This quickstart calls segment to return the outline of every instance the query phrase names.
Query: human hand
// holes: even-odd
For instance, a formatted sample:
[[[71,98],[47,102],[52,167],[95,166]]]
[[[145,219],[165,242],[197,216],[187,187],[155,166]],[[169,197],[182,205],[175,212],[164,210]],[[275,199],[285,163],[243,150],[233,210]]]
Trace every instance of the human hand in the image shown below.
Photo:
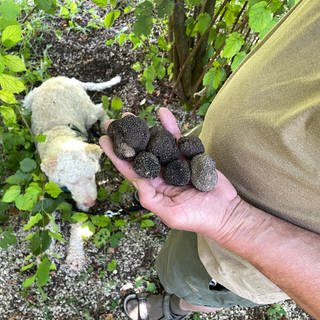
[[[134,171],[130,162],[125,160],[121,160],[114,154],[111,139],[107,136],[102,136],[100,140],[101,147],[121,174],[130,181],[135,186],[138,191],[140,201],[143,206],[160,217],[163,222],[171,228],[178,229],[200,233],[207,236],[217,238],[221,236],[226,232],[222,229],[230,214],[240,200],[235,189],[222,173],[218,172],[218,181],[214,189],[208,192],[200,192],[190,185],[181,187],[174,186],[166,184],[162,178],[148,179],[141,177]],[[159,108],[159,117],[162,125],[178,139],[181,134],[173,114],[167,108]]]

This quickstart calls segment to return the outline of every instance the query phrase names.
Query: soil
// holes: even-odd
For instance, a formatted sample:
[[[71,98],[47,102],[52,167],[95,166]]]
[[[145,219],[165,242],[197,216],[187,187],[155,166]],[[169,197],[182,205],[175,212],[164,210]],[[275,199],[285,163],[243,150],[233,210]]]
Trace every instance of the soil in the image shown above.
[[[165,239],[168,229],[156,218],[152,218],[156,224],[153,228],[140,228],[141,217],[146,211],[131,212],[132,206],[137,205],[133,191],[123,195],[119,203],[101,202],[92,210],[96,213],[103,213],[108,210],[121,215],[118,217],[130,217],[124,237],[117,248],[103,248],[99,250],[89,240],[86,244],[87,266],[85,271],[79,274],[71,271],[63,264],[66,246],[58,243],[55,250],[62,256],[56,261],[57,269],[52,275],[51,283],[44,289],[48,300],[42,301],[37,290],[23,293],[20,288],[21,276],[19,269],[28,250],[22,240],[26,234],[18,226],[22,221],[15,216],[16,230],[18,238],[18,250],[14,248],[0,253],[0,319],[86,319],[117,320],[126,319],[121,307],[121,300],[128,291],[146,291],[150,282],[155,283],[157,292],[162,290],[154,268],[155,259]],[[133,50],[130,45],[120,46],[116,45],[106,46],[105,41],[116,35],[121,29],[127,27],[127,20],[118,21],[111,29],[101,28],[82,32],[78,30],[66,28],[67,21],[60,18],[54,18],[50,22],[53,27],[61,31],[59,38],[50,28],[42,32],[33,44],[33,49],[40,57],[44,49],[50,44],[47,51],[52,63],[49,71],[51,76],[62,75],[76,78],[82,81],[95,82],[105,81],[119,74],[122,78],[121,84],[102,93],[108,96],[119,96],[123,102],[123,111],[129,111],[138,114],[140,110],[149,105],[167,106],[174,112],[183,130],[191,129],[200,119],[195,115],[186,113],[171,96],[171,85],[165,82],[158,83],[154,95],[147,94],[136,73],[130,66],[144,53]],[[234,307],[222,310],[215,314],[199,314],[197,319],[265,319],[269,305],[253,308]],[[123,179],[114,171],[109,175],[110,169],[104,169],[98,178],[98,182],[110,192],[116,190]],[[287,312],[287,319],[312,319],[290,300],[281,304]],[[114,259],[117,261],[117,268],[110,272],[105,265]],[[67,240],[69,226],[60,221],[61,230]],[[84,15],[74,20],[80,25],[85,26],[88,18]],[[102,95],[93,93],[92,101],[99,102]]]

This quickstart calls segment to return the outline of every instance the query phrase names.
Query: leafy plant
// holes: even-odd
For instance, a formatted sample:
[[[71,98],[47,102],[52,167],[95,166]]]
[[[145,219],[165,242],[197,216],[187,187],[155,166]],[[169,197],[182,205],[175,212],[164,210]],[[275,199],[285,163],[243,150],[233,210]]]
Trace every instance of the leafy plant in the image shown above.
[[[133,64],[133,69],[140,74],[140,79],[149,93],[154,92],[156,80],[162,80],[166,77],[173,82],[174,92],[187,107],[194,110],[200,109],[200,114],[204,115],[211,100],[227,78],[235,70],[258,41],[263,38],[287,11],[298,1],[294,0],[217,0],[213,1],[203,0],[171,0],[167,1],[159,0],[144,0],[126,7],[120,13],[124,15],[133,12],[136,19],[126,33],[122,32],[112,40],[108,40],[107,44],[117,43],[122,45],[128,42],[132,44],[133,48],[144,51],[143,59]],[[106,27],[111,27],[120,14],[116,6],[121,1],[94,1],[97,5],[109,7],[109,12]]]
[[[266,313],[266,316],[267,320],[284,320],[288,319],[285,317],[287,316],[286,312],[280,304],[272,304],[268,309]]]
[[[62,219],[75,222],[81,220],[85,229],[92,233],[95,244],[100,247],[106,244],[116,246],[123,235],[121,231],[126,223],[123,219],[100,216],[89,216],[84,213],[75,213],[66,201],[70,198],[69,194],[62,191],[55,183],[47,181],[39,166],[40,161],[35,148],[35,144],[45,140],[45,136],[33,136],[30,129],[30,111],[23,108],[18,99],[28,86],[33,86],[48,78],[48,69],[52,63],[47,53],[49,46],[44,50],[42,57],[34,56],[33,39],[38,36],[40,28],[44,27],[49,14],[55,13],[58,7],[55,0],[37,0],[33,1],[3,0],[0,5],[0,124],[0,170],[1,174],[0,191],[0,222],[2,226],[0,230],[0,248],[5,249],[9,246],[16,244],[17,240],[10,225],[9,212],[14,212],[24,217],[23,229],[28,233],[25,239],[28,243],[30,254],[25,260],[25,264],[21,268],[21,272],[27,276],[21,287],[26,289],[33,285],[37,287],[43,298],[47,298],[42,288],[49,281],[51,271],[56,268],[50,258],[58,256],[54,253],[48,250],[53,240],[65,242],[55,222],[55,212],[60,211]],[[76,18],[81,6],[81,1],[66,1],[59,4],[59,9],[56,14],[69,21],[69,27],[77,28]],[[111,112],[119,112],[122,106],[121,98],[113,97],[110,102]],[[91,9],[86,12],[93,18],[98,18],[95,10]],[[125,182],[120,190],[128,190]],[[91,28],[99,25],[91,23]]]
[[[157,290],[156,284],[151,281],[145,276],[140,276],[136,278],[135,281],[134,285],[136,289],[140,289],[140,291],[143,287],[144,291],[151,293],[155,293]]]

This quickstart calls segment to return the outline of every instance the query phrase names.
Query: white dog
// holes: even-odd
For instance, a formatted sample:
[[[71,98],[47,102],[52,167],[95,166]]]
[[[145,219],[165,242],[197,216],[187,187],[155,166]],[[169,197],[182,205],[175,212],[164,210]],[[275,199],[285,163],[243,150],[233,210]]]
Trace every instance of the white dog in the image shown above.
[[[48,80],[40,86],[29,93],[24,100],[24,105],[32,110],[31,123],[31,128],[34,135],[44,134],[46,138],[44,142],[38,143],[37,147],[41,160],[41,169],[48,176],[49,180],[55,182],[61,187],[67,187],[80,210],[86,211],[95,204],[97,193],[95,174],[100,170],[99,161],[102,151],[98,145],[87,143],[88,130],[98,119],[102,122],[107,118],[101,105],[95,105],[87,94],[85,90],[100,91],[113,86],[120,82],[121,78],[117,76],[107,82],[99,83],[84,83],[77,80],[59,76]],[[81,236],[79,234],[81,224],[76,224],[71,227],[71,232],[67,262],[73,269],[81,269],[85,262]]]

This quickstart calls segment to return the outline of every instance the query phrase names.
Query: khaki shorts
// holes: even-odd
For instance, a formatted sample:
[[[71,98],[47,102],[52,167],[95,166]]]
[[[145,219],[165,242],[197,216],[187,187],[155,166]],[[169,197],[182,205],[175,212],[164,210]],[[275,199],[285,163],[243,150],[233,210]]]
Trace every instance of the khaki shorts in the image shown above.
[[[197,247],[197,237],[195,233],[183,231],[171,230],[167,239],[157,259],[156,268],[161,282],[166,292],[173,294],[185,300],[190,304],[220,308],[225,307],[229,307],[237,305],[248,307],[258,306],[256,304],[233,293],[227,289],[212,285],[210,277],[199,259]]]

